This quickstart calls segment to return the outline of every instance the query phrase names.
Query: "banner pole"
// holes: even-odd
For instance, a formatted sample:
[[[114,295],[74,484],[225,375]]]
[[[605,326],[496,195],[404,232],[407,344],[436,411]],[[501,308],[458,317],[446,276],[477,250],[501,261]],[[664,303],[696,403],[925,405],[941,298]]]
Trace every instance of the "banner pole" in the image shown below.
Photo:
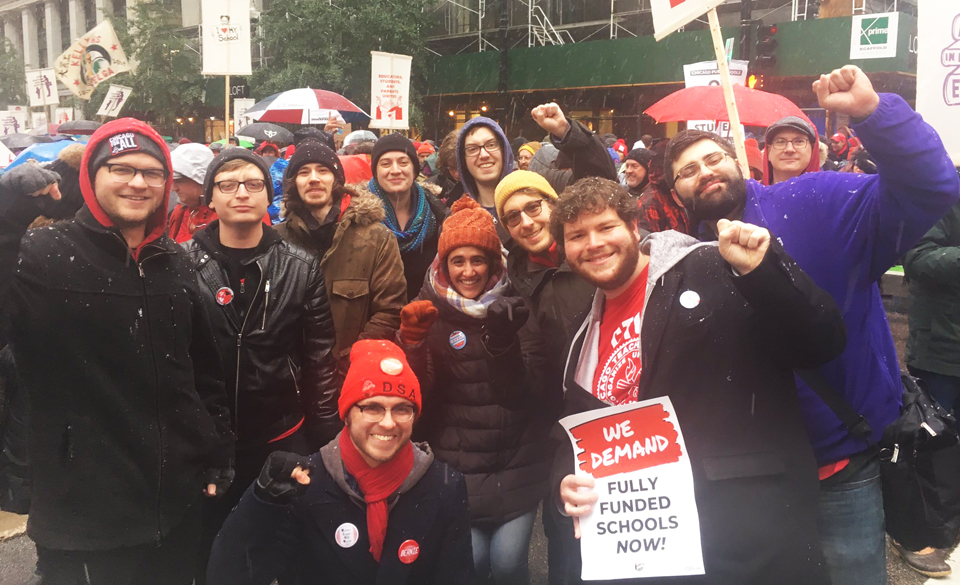
[[[229,74],[225,76],[225,115],[224,119],[225,123],[225,137],[228,145],[231,134],[229,130],[230,112],[229,108],[230,102],[230,76]]]
[[[737,108],[724,47],[718,17],[715,8],[711,8],[707,13],[717,62],[720,74],[725,101],[736,153],[744,178],[750,178],[750,172],[744,142],[744,137]]]

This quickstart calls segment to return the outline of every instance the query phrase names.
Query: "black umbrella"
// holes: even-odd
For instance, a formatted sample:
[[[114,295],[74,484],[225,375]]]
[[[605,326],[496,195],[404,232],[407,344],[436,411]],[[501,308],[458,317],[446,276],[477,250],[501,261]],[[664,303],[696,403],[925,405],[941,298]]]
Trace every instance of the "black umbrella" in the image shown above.
[[[57,130],[58,134],[91,135],[102,125],[98,122],[89,120],[72,120],[62,123]]]
[[[49,142],[42,137],[33,136],[23,133],[16,133],[0,136],[0,142],[10,150],[17,150],[26,148],[34,144],[42,142]]]
[[[244,126],[241,130],[237,131],[237,136],[242,136],[256,140],[258,142],[268,141],[280,144],[289,144],[293,142],[293,133],[286,129],[275,124],[258,122]]]

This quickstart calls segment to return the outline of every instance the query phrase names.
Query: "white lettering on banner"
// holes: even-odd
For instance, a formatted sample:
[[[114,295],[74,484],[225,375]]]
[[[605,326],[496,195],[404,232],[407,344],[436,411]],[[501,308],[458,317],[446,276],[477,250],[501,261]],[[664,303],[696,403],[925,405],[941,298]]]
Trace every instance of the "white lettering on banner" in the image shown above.
[[[704,574],[699,522],[690,463],[676,414],[669,397],[595,410],[570,416],[560,421],[574,446],[576,474],[595,478],[598,500],[591,513],[580,519],[581,535],[582,579],[586,581]]]

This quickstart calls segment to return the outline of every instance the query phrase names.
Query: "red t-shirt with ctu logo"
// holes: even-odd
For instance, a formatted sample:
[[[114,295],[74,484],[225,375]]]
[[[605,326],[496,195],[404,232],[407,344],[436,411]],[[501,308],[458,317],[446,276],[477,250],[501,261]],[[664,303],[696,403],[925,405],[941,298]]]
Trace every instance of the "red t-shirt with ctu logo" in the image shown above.
[[[601,320],[597,367],[593,385],[593,394],[599,399],[615,405],[635,402],[638,398],[638,387],[642,366],[641,361],[640,326],[647,283],[648,267],[645,267],[628,289],[614,299],[606,299],[604,310]]]

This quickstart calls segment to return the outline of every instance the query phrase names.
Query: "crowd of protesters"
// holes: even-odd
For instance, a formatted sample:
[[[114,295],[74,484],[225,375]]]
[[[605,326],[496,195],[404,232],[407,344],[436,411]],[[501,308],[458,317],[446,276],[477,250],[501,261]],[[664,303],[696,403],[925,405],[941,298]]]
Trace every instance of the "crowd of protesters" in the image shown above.
[[[907,363],[948,410],[960,404],[959,334],[946,338],[929,332],[960,328],[956,305],[960,182],[936,132],[894,94],[877,94],[863,71],[849,65],[820,77],[813,88],[822,107],[852,120],[827,140],[806,117],[784,117],[747,142],[746,176],[729,141],[714,134],[687,129],[666,140],[644,135],[632,148],[614,135],[599,136],[551,102],[531,110],[544,141],[513,140],[493,118],[475,117],[437,142],[359,131],[343,136],[338,123],[299,129],[288,147],[265,141],[252,150],[184,143],[172,150],[149,125],[126,117],[101,126],[86,146],[67,149],[55,163],[18,165],[0,176],[0,339],[3,392],[0,508],[29,514],[27,533],[37,545],[37,584],[529,583],[528,552],[538,512],[547,538],[550,584],[581,583],[580,523],[597,501],[594,479],[574,473],[574,454],[557,421],[566,415],[669,396],[686,439],[700,524],[704,576],[638,579],[630,583],[878,585],[886,582],[884,519],[876,448],[853,435],[795,372],[817,370],[879,433],[900,414],[900,372],[876,282],[905,255],[913,302]],[[950,573],[940,550],[906,550],[893,543],[912,567],[931,576]]]

